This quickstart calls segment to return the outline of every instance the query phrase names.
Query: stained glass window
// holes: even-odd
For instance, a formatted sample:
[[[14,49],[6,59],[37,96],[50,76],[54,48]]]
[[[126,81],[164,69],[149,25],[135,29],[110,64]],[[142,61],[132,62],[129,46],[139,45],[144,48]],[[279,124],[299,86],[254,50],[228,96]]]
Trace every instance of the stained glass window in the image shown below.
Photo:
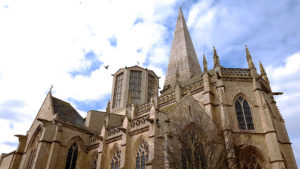
[[[149,151],[148,144],[143,140],[140,145],[137,153],[136,160],[136,169],[145,169],[146,163],[148,161]]]
[[[68,154],[66,164],[65,169],[74,169],[76,168],[76,164],[78,152],[78,147],[75,141],[70,147],[68,151]]]
[[[118,75],[117,76],[115,82],[114,95],[114,99],[113,97],[114,101],[113,104],[113,108],[118,107],[120,106],[121,98],[122,85],[123,79],[123,73],[122,73]]]
[[[141,98],[141,78],[142,72],[140,71],[130,71],[130,76],[129,87],[129,91],[131,99],[132,104],[137,104],[138,102]]]
[[[248,103],[243,97],[239,96],[235,103],[236,112],[237,114],[237,118],[239,126],[240,129],[247,130],[253,130],[254,128],[254,126],[251,113],[250,107]]]

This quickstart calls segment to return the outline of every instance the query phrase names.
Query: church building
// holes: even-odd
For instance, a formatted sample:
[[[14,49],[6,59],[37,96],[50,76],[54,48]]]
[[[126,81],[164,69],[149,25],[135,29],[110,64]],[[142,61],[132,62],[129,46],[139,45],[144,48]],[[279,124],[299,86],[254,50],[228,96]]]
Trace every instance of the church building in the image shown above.
[[[248,68],[226,68],[220,63],[217,51],[213,48],[213,56],[214,65],[213,69],[208,68],[205,54],[203,58],[202,71],[183,15],[180,8],[178,16],[169,59],[168,67],[163,89],[159,92],[159,77],[151,70],[138,66],[120,68],[113,76],[113,85],[110,100],[105,111],[90,110],[84,118],[67,102],[53,96],[50,90],[26,135],[16,135],[20,143],[15,151],[0,156],[0,169],[170,169],[191,169],[227,168],[240,169],[298,169],[283,118],[278,109],[274,97],[279,92],[273,92],[263,65],[259,62],[260,72],[256,69],[248,48],[245,48]]]

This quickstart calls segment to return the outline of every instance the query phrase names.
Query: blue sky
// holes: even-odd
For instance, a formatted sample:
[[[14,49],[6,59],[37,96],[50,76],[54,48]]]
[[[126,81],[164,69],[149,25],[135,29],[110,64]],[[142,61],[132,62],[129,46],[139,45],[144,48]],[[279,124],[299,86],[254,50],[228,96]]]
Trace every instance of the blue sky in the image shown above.
[[[173,0],[125,0],[42,0],[0,0],[0,127],[7,130],[1,132],[0,143],[0,153],[11,151],[16,148],[17,140],[13,135],[18,134],[25,134],[37,112],[50,86],[54,85],[53,94],[57,97],[70,102],[84,116],[89,109],[104,110],[110,96],[112,80],[112,75],[119,68],[139,64],[153,70],[161,77],[160,85],[162,88],[179,7],[182,7],[200,63],[202,63],[202,53],[206,54],[209,67],[212,68],[212,47],[216,46],[222,65],[226,67],[247,67],[246,62],[244,45],[247,44],[258,68],[258,60],[263,63],[269,76],[273,91],[283,91],[284,95],[276,96],[277,104],[284,118],[298,164],[300,160],[300,144],[300,126],[296,123],[300,118],[300,103],[300,76],[300,2],[296,0],[280,0],[276,1],[266,0],[223,1],[205,0],[201,1]],[[109,65],[109,69],[104,69],[105,65]]]

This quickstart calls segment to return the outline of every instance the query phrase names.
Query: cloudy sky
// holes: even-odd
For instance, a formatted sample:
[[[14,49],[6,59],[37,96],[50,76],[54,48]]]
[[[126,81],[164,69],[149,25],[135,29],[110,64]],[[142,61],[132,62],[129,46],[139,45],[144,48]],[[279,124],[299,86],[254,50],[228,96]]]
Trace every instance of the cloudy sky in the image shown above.
[[[82,0],[0,0],[0,126],[1,130],[0,139],[0,153],[12,151],[18,146],[15,134],[25,134],[41,105],[51,85],[53,85],[53,95],[69,102],[84,116],[87,111],[92,109],[99,110],[104,110],[111,93],[112,75],[119,68],[138,64],[153,70],[162,78],[160,84],[162,88],[179,7],[182,6],[183,10],[200,63],[202,63],[202,54],[206,53],[210,68],[212,68],[212,48],[216,45],[223,67],[247,67],[244,49],[244,45],[247,44],[257,67],[259,59],[264,64],[270,79],[273,91],[283,91],[284,95],[275,97],[284,118],[298,164],[300,166],[300,126],[298,122],[300,118],[300,75],[300,2],[296,0],[248,0],[240,1],[232,0],[224,1],[204,0],[200,1],[194,0]],[[104,69],[105,65],[109,65],[109,69]]]

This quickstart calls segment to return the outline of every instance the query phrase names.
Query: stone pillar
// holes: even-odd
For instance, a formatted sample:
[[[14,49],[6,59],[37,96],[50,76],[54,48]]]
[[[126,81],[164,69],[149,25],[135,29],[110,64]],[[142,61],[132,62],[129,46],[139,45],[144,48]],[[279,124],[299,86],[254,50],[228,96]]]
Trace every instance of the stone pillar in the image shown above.
[[[54,129],[54,125],[49,121],[41,119],[37,119],[42,122],[43,122],[43,132],[40,140],[38,144],[38,148],[37,149],[36,154],[32,167],[34,169],[40,169],[45,168],[47,159],[52,154],[49,154],[49,150],[50,144],[52,140],[52,137]]]
[[[101,135],[100,135],[103,139],[104,140],[100,141],[98,150],[98,154],[97,169],[105,169],[105,167],[107,159],[107,146],[106,141],[108,134],[107,135],[107,130],[105,126],[104,125],[101,131]]]
[[[11,169],[18,169],[20,165],[25,149],[27,139],[27,135],[15,135],[19,140],[19,144],[17,150],[16,150],[14,158],[13,157],[12,162]],[[1,166],[1,162],[0,160],[0,164]]]
[[[63,129],[61,124],[56,124],[54,130],[53,140],[50,146],[49,155],[47,162],[46,167],[45,169],[55,169],[56,165],[56,163],[58,155],[61,142],[61,136]]]

